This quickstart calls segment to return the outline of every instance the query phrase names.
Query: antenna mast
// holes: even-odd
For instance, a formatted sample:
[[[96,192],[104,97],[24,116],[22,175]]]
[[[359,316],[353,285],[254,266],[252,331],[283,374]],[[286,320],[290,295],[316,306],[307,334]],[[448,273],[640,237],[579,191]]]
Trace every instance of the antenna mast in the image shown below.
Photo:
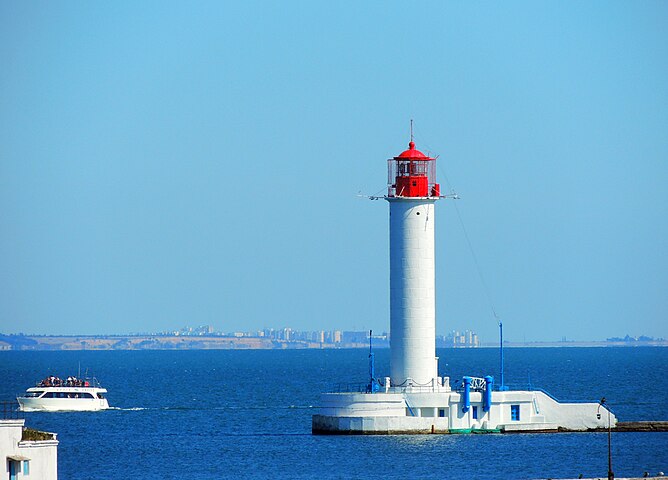
[[[369,332],[369,369],[370,379],[369,384],[367,387],[367,393],[375,393],[379,391],[379,386],[375,379],[375,355],[372,351],[372,329]]]
[[[508,387],[505,386],[504,381],[504,367],[503,344],[503,327],[502,322],[499,318],[500,345],[500,382],[499,391],[507,391]]]

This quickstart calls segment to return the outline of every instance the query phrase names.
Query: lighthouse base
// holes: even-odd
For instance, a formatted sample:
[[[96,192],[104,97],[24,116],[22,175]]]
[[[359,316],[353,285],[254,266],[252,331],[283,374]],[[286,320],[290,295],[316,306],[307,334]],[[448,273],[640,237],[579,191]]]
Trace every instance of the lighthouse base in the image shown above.
[[[371,435],[412,434],[427,434],[436,433],[443,434],[450,433],[447,422],[442,419],[406,417],[342,417],[318,415],[314,415],[312,419],[312,433],[317,434],[367,434]]]
[[[322,395],[320,412],[312,417],[312,433],[317,434],[432,434],[467,433],[525,433],[597,430],[608,426],[608,416],[605,407],[595,403],[560,403],[542,391],[492,391],[490,406],[485,406],[483,392],[470,392],[467,399],[465,393],[452,391],[411,392],[407,389],[389,388],[387,392],[371,393],[327,393]],[[612,427],[617,421],[614,414],[610,414]]]

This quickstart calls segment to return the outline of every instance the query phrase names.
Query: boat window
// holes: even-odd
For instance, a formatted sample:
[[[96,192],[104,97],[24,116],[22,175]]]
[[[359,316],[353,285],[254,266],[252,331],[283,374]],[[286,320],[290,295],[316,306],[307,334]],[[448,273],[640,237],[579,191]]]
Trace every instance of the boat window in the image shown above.
[[[43,393],[45,393],[42,391],[38,391],[34,392],[27,392],[24,396],[24,397],[29,398],[34,398],[38,397]]]
[[[104,397],[102,393],[97,393],[97,397],[100,399],[104,399]]]
[[[520,419],[520,406],[518,405],[511,405],[511,420],[514,421],[519,421]]]
[[[54,398],[54,392],[48,392],[42,397],[45,398]]]

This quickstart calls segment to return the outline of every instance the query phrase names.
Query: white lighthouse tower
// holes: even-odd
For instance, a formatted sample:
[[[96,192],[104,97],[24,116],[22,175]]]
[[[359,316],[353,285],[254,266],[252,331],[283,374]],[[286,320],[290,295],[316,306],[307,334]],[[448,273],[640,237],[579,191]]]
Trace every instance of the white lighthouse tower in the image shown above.
[[[383,197],[390,204],[390,377],[375,378],[374,355],[370,352],[370,381],[361,389],[345,387],[335,392],[322,394],[319,412],[312,417],[312,432],[318,434],[373,434],[547,432],[599,429],[606,425],[600,411],[607,409],[598,403],[560,403],[543,391],[531,389],[521,390],[495,389],[493,376],[466,376],[452,385],[448,376],[439,377],[435,345],[435,246],[434,242],[435,202],[441,197],[439,184],[435,180],[436,160],[417,150],[411,137],[408,150],[388,160],[388,194]],[[616,423],[615,415],[610,414],[612,425]]]
[[[435,266],[434,243],[435,202],[439,199],[440,189],[435,180],[436,158],[428,157],[415,148],[415,144],[411,139],[408,149],[388,161],[388,193],[385,198],[390,204],[390,312],[391,385],[429,385],[437,376],[438,360],[435,354]]]

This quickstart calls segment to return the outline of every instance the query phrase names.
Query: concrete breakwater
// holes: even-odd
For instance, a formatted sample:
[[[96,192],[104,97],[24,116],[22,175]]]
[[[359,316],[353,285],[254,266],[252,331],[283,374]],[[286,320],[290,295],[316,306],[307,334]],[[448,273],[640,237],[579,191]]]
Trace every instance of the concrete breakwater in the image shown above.
[[[602,433],[607,432],[608,428],[599,428],[583,430],[567,429],[555,426],[548,428],[544,425],[530,429],[511,428],[487,429],[438,429],[426,422],[423,429],[412,429],[408,431],[397,430],[377,431],[372,431],[360,429],[341,429],[328,424],[326,417],[322,417],[315,415],[312,432],[321,435],[390,435],[413,434],[488,434],[492,433],[501,434],[546,433]],[[668,432],[668,421],[633,421],[631,422],[619,422],[610,430],[616,434],[623,432]]]
[[[612,429],[613,432],[664,432],[668,431],[668,421],[634,421],[630,422],[618,422],[615,428]],[[606,431],[604,428],[602,431]]]

